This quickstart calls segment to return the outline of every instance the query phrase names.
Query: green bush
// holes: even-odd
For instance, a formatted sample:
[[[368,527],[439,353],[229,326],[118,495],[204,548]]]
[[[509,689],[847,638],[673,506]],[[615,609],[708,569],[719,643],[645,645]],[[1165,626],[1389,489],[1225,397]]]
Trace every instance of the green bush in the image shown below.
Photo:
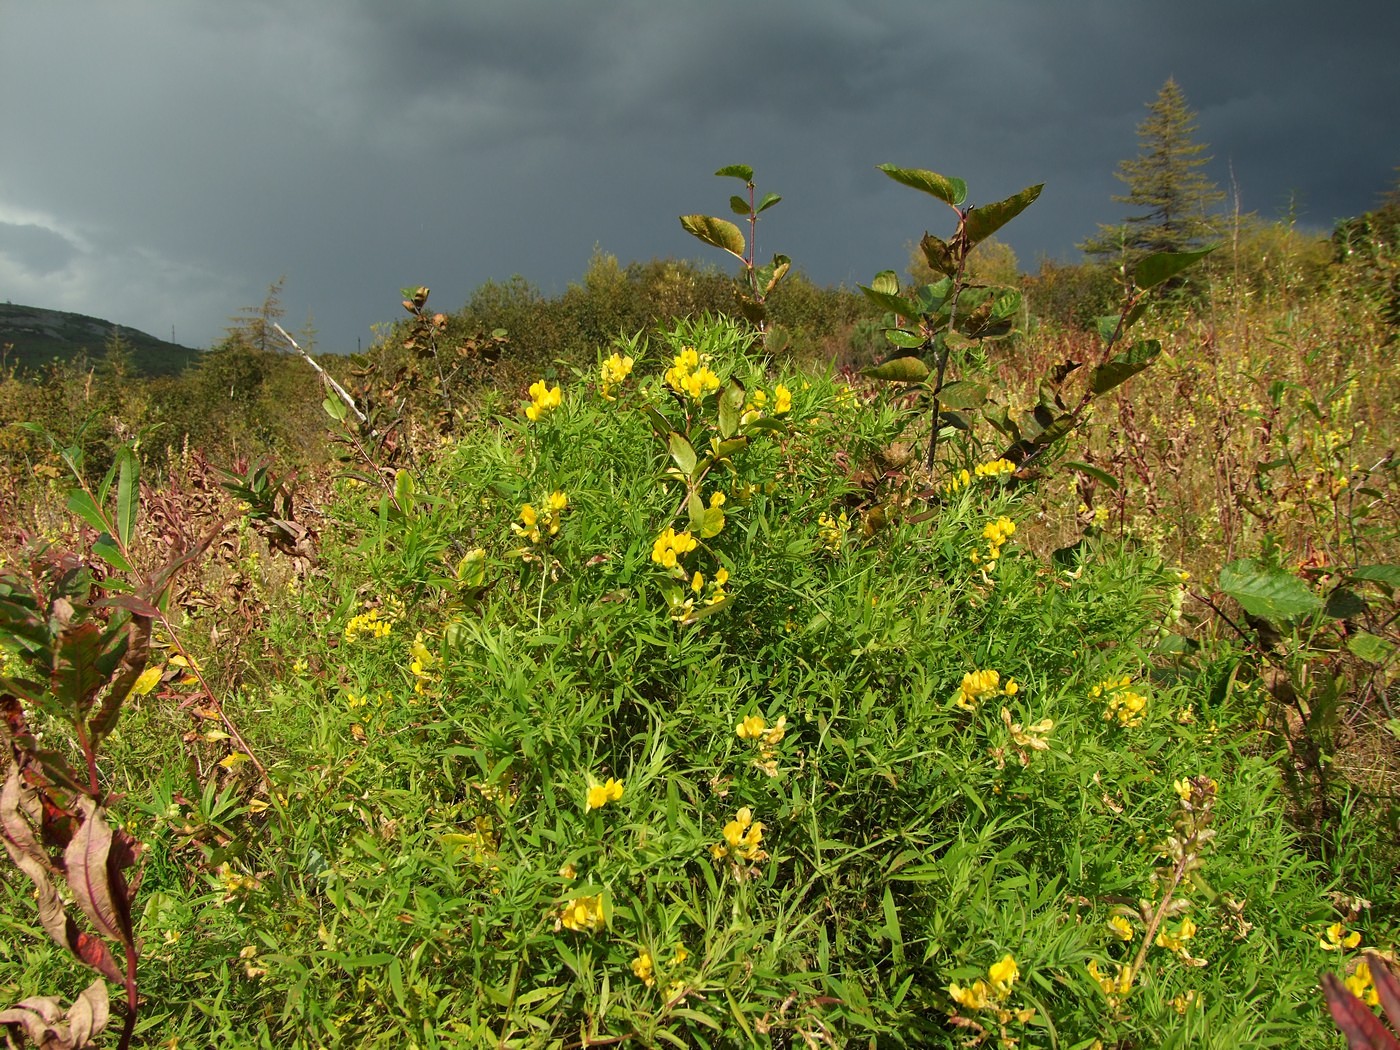
[[[1325,1046],[1315,972],[1340,960],[1325,952],[1330,876],[1294,850],[1276,771],[1258,745],[1259,693],[1215,664],[1162,658],[1183,587],[1176,571],[1129,546],[1100,542],[1062,564],[1033,555],[1037,525],[1004,473],[983,471],[927,513],[911,506],[912,480],[873,504],[858,479],[909,424],[897,397],[849,389],[820,371],[766,375],[746,328],[710,320],[613,345],[608,361],[532,386],[528,401],[460,436],[390,494],[342,481],[322,535],[322,573],[266,596],[271,611],[227,707],[272,777],[266,785],[222,731],[171,702],[191,692],[174,665],[108,740],[117,812],[148,849],[136,927],[144,943],[141,1039],[175,1046],[549,1046],[630,1039],[638,1045],[947,1045],[1015,1039],[1025,1046]],[[0,988],[13,999],[78,980],[30,927],[24,892],[6,882]],[[202,673],[223,681],[225,654],[210,646]]]

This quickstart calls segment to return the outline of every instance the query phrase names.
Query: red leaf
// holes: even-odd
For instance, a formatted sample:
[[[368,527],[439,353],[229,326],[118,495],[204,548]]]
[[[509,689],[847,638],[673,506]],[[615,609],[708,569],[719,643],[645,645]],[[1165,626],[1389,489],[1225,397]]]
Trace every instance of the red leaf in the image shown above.
[[[82,822],[65,851],[64,858],[67,878],[76,901],[100,933],[125,945],[132,943],[127,889],[120,871],[134,860],[134,852],[128,844],[119,840],[117,851],[113,853],[114,833],[106,818],[106,811],[89,798],[79,799],[78,806]]]
[[[1329,1009],[1336,1025],[1347,1038],[1349,1050],[1400,1050],[1400,1042],[1386,1030],[1374,1013],[1358,998],[1347,989],[1335,974],[1323,973],[1322,982]]]

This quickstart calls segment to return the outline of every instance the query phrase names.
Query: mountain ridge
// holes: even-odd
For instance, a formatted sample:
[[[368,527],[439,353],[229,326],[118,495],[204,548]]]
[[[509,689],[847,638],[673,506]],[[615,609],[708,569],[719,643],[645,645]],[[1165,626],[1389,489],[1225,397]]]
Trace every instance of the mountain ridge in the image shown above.
[[[90,315],[12,303],[0,304],[0,349],[4,350],[3,363],[21,372],[37,371],[54,361],[68,362],[85,353],[89,360],[96,361],[104,356],[106,343],[116,334],[130,347],[136,371],[148,377],[176,375],[197,361],[200,351],[161,339],[135,328]]]

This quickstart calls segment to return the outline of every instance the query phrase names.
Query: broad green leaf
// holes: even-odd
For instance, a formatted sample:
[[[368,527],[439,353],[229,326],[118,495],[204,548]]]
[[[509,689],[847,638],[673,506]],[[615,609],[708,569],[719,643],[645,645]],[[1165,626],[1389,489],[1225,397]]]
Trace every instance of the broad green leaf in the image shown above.
[[[688,215],[679,217],[683,228],[702,241],[728,252],[743,261],[746,242],[739,228],[726,220],[710,216],[700,215]]]
[[[1106,342],[1111,341],[1118,330],[1121,315],[1104,315],[1095,318],[1095,326],[1100,338]]]
[[[1112,475],[1098,467],[1081,461],[1065,461],[1062,466],[1071,470],[1086,474],[1114,490],[1118,490],[1120,486],[1119,480]]]
[[[858,286],[870,301],[883,308],[901,317],[912,320],[919,317],[919,312],[915,304],[898,295],[882,292],[872,287]]]
[[[1148,367],[1161,350],[1160,342],[1155,339],[1141,340],[1125,351],[1118,353],[1109,361],[1093,370],[1090,377],[1090,387],[1096,395],[1101,395],[1125,382],[1134,375]]]
[[[893,358],[873,367],[864,369],[862,375],[885,381],[916,383],[923,382],[930,373],[928,366],[917,357],[907,356]]]
[[[737,164],[723,167],[715,172],[716,177],[736,177],[746,182],[751,182],[753,177],[753,169],[747,165]]]
[[[1389,660],[1396,650],[1394,644],[1383,638],[1364,631],[1357,631],[1347,638],[1347,647],[1352,653],[1364,661],[1374,664],[1382,664]]]
[[[775,193],[768,193],[758,202],[755,208],[755,214],[763,212],[782,200],[781,196]]]
[[[787,274],[791,265],[791,260],[787,256],[779,254],[774,256],[773,261],[770,265],[760,268],[758,275],[758,283],[762,285],[764,295],[770,294],[776,286]]]
[[[894,270],[884,270],[877,274],[872,281],[871,288],[884,295],[898,295],[901,287],[899,278]]]
[[[1160,284],[1186,269],[1213,251],[1216,245],[1195,251],[1185,252],[1160,252],[1147,256],[1138,263],[1133,274],[1134,285],[1139,289],[1147,290]]]
[[[884,330],[885,338],[893,345],[902,349],[918,349],[924,345],[925,339],[921,334],[903,329],[894,328]]]
[[[934,270],[950,277],[956,273],[957,263],[947,242],[933,235],[926,232],[921,240],[920,245],[929,266]]]
[[[1129,309],[1123,319],[1123,331],[1125,332],[1135,324],[1144,314],[1149,306],[1149,302],[1145,298]]]
[[[970,242],[975,245],[994,233],[1036,200],[1043,188],[1043,183],[1027,187],[1014,195],[996,203],[971,209],[965,218],[964,229]]]
[[[1393,588],[1400,589],[1400,565],[1388,564],[1373,564],[1358,567],[1348,574],[1352,579],[1386,583]]]
[[[1282,570],[1262,567],[1250,559],[1241,559],[1221,568],[1217,582],[1220,590],[1236,600],[1249,614],[1273,620],[1288,620],[1317,611],[1322,607],[1322,600],[1300,579]]]
[[[322,402],[323,409],[329,417],[337,423],[343,422],[347,414],[347,410],[345,404],[337,397],[329,395]]]
[[[86,491],[80,489],[76,489],[71,491],[66,505],[68,512],[80,517],[100,533],[108,533],[109,527],[104,514]]]
[[[683,475],[687,478],[693,477],[697,460],[697,455],[692,445],[686,437],[678,432],[672,431],[669,436],[669,450],[672,458]]]
[[[902,184],[932,195],[955,208],[961,206],[966,198],[966,185],[963,179],[946,177],[925,169],[905,169],[889,164],[883,164],[876,166],[891,178]]]
[[[952,409],[979,409],[986,401],[989,387],[985,384],[965,380],[950,382],[937,392],[937,397],[942,407]]]
[[[698,490],[692,490],[688,495],[686,503],[690,533],[698,536],[702,534],[705,527],[707,508],[703,499]]]
[[[123,548],[129,549],[134,535],[139,505],[139,489],[137,483],[139,465],[135,452],[129,447],[122,447],[118,454],[119,478],[118,476],[116,516],[117,534]]]
[[[731,378],[719,398],[719,428],[721,437],[727,439],[738,432],[746,391],[742,384],[737,379]]]
[[[730,207],[732,212],[739,216],[748,217],[750,208],[749,203],[744,197],[736,195],[732,195],[729,200]]]

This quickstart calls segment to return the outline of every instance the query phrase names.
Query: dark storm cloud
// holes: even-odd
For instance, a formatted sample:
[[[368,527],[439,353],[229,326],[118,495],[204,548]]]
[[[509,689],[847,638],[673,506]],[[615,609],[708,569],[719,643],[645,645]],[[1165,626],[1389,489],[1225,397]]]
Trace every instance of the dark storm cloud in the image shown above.
[[[35,224],[17,224],[0,222],[0,252],[7,256],[13,264],[42,278],[60,270],[78,255],[77,248],[65,238],[54,231]]]
[[[1396,164],[1399,16],[1391,3],[1353,3],[1325,18],[1311,3],[1181,0],[1168,6],[1112,0],[954,4],[939,0],[639,2],[397,2],[331,0],[106,4],[55,0],[0,9],[0,224],[31,228],[26,249],[0,247],[0,296],[91,313],[205,345],[219,336],[227,317],[283,273],[290,323],[314,314],[323,347],[352,348],[374,321],[393,317],[400,285],[427,282],[439,307],[454,308],[482,281],[522,273],[549,293],[580,276],[595,243],[624,259],[703,254],[674,218],[697,209],[722,214],[733,184],[709,174],[724,163],[752,163],[761,188],[785,195],[760,228],[760,251],[783,250],[819,282],[867,280],[880,268],[904,266],[908,245],[926,228],[947,229],[937,204],[888,181],[873,166],[886,161],[962,175],[983,202],[1043,180],[1043,198],[1004,233],[1028,268],[1043,254],[1066,259],[1097,223],[1121,220],[1115,165],[1136,152],[1135,127],[1166,77],[1175,76],[1199,115],[1198,139],[1210,143],[1212,178],[1238,187],[1243,208],[1274,217],[1293,199],[1316,229],[1370,206]]]

